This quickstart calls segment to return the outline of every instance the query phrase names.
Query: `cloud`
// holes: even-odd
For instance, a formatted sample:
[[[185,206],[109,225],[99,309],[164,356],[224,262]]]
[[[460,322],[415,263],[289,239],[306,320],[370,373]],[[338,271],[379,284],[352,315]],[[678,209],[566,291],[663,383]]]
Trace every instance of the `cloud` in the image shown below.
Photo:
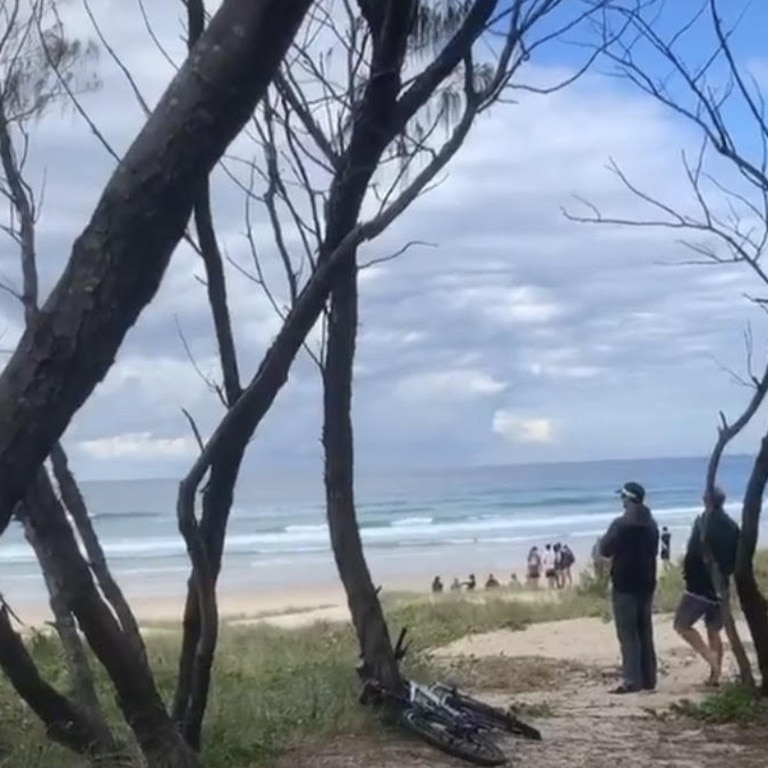
[[[91,457],[100,460],[118,460],[127,459],[143,461],[184,458],[191,458],[195,456],[199,449],[194,439],[189,437],[176,437],[172,438],[156,437],[150,432],[139,432],[122,434],[104,438],[80,441],[77,446]]]
[[[553,423],[550,419],[526,417],[507,409],[500,409],[493,414],[492,431],[510,443],[535,444],[545,445],[553,442],[555,432]]]
[[[473,369],[458,369],[417,373],[406,376],[398,382],[397,391],[400,397],[412,400],[428,400],[435,399],[443,401],[463,400],[486,397],[502,392],[508,387],[506,383],[485,372]]]
[[[742,328],[755,315],[742,293],[760,293],[750,273],[738,267],[695,267],[679,264],[689,256],[669,231],[575,224],[560,209],[578,210],[577,195],[613,215],[642,218],[648,212],[605,167],[612,157],[632,182],[686,211],[694,206],[680,162],[680,149],[698,146],[698,139],[685,124],[617,79],[593,73],[564,91],[543,95],[516,92],[517,104],[500,105],[482,117],[439,185],[420,198],[382,237],[360,249],[361,264],[396,253],[407,243],[427,243],[360,272],[360,319],[353,404],[359,464],[368,468],[518,461],[703,454],[711,448],[718,410],[737,415],[746,395],[719,367],[744,368]],[[111,372],[78,414],[66,436],[83,477],[182,473],[196,452],[182,408],[190,410],[205,436],[215,428],[224,408],[206,380],[220,381],[217,351],[200,258],[184,245],[176,251],[157,297],[130,332]],[[31,130],[28,176],[34,187],[46,178],[46,194],[38,229],[42,292],[51,289],[115,164],[76,114],[55,110]],[[246,235],[244,195],[220,169],[214,175],[214,217],[224,253],[228,293],[243,380],[254,375],[281,322],[257,281],[255,257],[280,309],[287,303],[288,290],[265,212],[254,202],[251,217],[254,251]],[[251,444],[244,469],[310,467],[318,474],[321,460],[322,395],[317,365],[302,351],[287,383]],[[104,31],[152,104],[174,72],[146,34],[141,17],[129,3],[95,7]],[[83,96],[83,105],[118,152],[126,149],[144,120],[141,110],[116,66],[104,55],[99,66],[104,88]],[[152,28],[175,57],[183,54],[177,10],[158,3],[150,8]],[[17,301],[0,291],[0,349],[13,347],[23,317]],[[18,282],[19,266],[10,243],[0,253],[0,278]],[[548,80],[562,74],[567,63],[553,48],[552,66],[527,69],[527,76]],[[78,3],[65,6],[75,35],[94,35]],[[232,151],[247,160],[260,157],[259,149],[241,137]],[[755,349],[765,348],[761,324],[755,324]],[[317,326],[309,344],[315,350],[323,337]],[[740,445],[752,445],[754,430]]]

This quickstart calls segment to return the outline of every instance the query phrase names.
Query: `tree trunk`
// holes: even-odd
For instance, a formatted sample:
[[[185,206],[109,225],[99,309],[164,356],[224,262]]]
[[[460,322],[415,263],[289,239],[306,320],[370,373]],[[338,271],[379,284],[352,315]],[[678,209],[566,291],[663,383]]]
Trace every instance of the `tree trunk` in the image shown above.
[[[54,476],[63,502],[70,514],[83,543],[90,566],[102,592],[114,610],[126,637],[142,660],[146,663],[146,648],[140,633],[137,621],[120,587],[110,572],[103,549],[93,526],[86,504],[76,480],[69,466],[67,455],[60,443],[55,442],[50,457]]]
[[[357,325],[357,270],[353,261],[340,275],[332,295],[326,362],[324,374],[324,429],[323,438],[326,460],[325,477],[328,520],[335,561],[347,595],[348,603],[363,657],[374,677],[390,690],[397,691],[402,684],[388,628],[377,592],[368,569],[355,512],[353,431],[351,413],[353,366]]]
[[[743,504],[741,533],[734,576],[740,601],[753,641],[762,680],[761,690],[768,696],[768,604],[758,585],[754,571],[754,558],[757,547],[763,496],[768,478],[768,434],[762,438],[760,449],[755,459],[745,494]]]
[[[53,577],[61,586],[64,598],[77,619],[92,649],[108,673],[116,689],[118,702],[128,724],[132,730],[150,768],[198,768],[199,763],[196,756],[178,734],[158,692],[148,665],[135,651],[110,609],[98,593],[87,564],[80,553],[76,539],[44,469],[39,469],[37,481],[28,494],[27,513],[37,539],[49,552],[49,559],[54,570]]]
[[[111,366],[126,333],[155,294],[171,256],[186,227],[199,186],[248,119],[271,80],[312,0],[225,0],[108,183],[87,228],[75,242],[69,263],[33,325],[26,330],[0,377],[0,533],[5,530],[16,505],[73,416]]]
[[[0,609],[0,665],[16,691],[43,723],[49,738],[82,755],[107,754],[88,716],[42,678],[22,639],[13,629],[7,608],[4,604]]]
[[[55,624],[56,631],[60,639],[68,668],[76,702],[82,710],[84,720],[88,722],[92,733],[93,743],[92,748],[102,754],[115,755],[119,748],[106,722],[96,689],[92,670],[73,616],[68,607],[60,585],[54,576],[56,565],[50,562],[50,551],[40,542],[30,521],[24,503],[17,514],[24,528],[26,538],[36,555],[41,568],[49,595],[49,601]],[[28,702],[34,710],[35,705]]]
[[[177,684],[173,707],[173,717],[186,741],[195,749],[200,749],[202,723],[210,684],[210,672],[213,661],[213,652],[200,652],[201,628],[200,604],[194,581],[190,576],[184,614],[182,643]],[[203,496],[203,509],[201,523],[201,534],[206,546],[212,574],[216,580],[220,573],[227,526],[233,502],[234,489],[247,445],[247,441],[239,442],[231,441],[217,456],[211,468],[209,480]]]
[[[366,562],[355,509],[353,428],[351,415],[353,370],[358,316],[357,266],[354,252],[340,270],[332,290],[325,365],[323,373],[325,476],[327,513],[334,558],[344,587],[363,658],[374,677],[391,690],[398,691],[402,682],[383,610]],[[401,75],[412,18],[413,4],[389,2],[364,6],[363,11],[371,33],[373,48],[369,79],[361,100],[357,107],[348,149],[343,157],[330,191],[326,232],[320,259],[322,263],[354,228],[357,223],[368,186],[387,147],[397,135],[397,99],[401,84]]]

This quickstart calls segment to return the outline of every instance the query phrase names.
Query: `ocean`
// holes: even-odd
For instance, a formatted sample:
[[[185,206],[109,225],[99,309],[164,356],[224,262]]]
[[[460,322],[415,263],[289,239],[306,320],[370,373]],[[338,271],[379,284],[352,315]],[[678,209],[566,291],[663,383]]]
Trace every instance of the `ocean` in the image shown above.
[[[507,581],[512,571],[522,571],[525,554],[533,544],[568,542],[580,560],[587,557],[596,539],[620,510],[615,491],[626,480],[638,480],[648,489],[648,503],[660,524],[671,528],[675,556],[683,552],[691,523],[699,511],[706,459],[666,459],[492,467],[362,475],[357,484],[358,516],[368,559],[377,583],[413,581],[439,574],[447,581],[476,571],[479,580],[490,572]],[[239,485],[227,539],[222,588],[242,590],[297,590],[303,586],[334,585],[336,578],[324,513],[321,479],[273,474],[265,477],[245,476]],[[175,526],[175,480],[82,482],[82,488],[113,572],[129,594],[181,595],[189,571],[184,546]],[[10,600],[42,596],[43,585],[34,556],[16,522],[0,539],[0,589]],[[719,481],[729,495],[728,508],[735,515],[752,464],[749,457],[725,457]]]

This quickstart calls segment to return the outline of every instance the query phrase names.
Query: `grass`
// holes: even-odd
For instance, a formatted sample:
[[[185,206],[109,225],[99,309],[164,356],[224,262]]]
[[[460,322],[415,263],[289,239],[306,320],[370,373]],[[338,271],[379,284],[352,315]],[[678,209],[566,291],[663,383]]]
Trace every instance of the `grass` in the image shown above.
[[[323,743],[339,735],[371,733],[376,726],[371,714],[357,704],[358,686],[354,671],[357,650],[351,629],[339,625],[321,624],[290,630],[259,624],[251,626],[223,627],[206,725],[204,763],[207,768],[264,768],[275,765],[279,755],[292,748]],[[473,633],[502,629],[521,629],[532,623],[589,616],[605,618],[608,614],[607,597],[588,580],[579,588],[560,595],[560,599],[536,601],[515,600],[511,589],[489,599],[448,594],[436,599],[398,593],[386,597],[384,602],[393,633],[408,625],[413,642],[409,670],[421,680],[434,675],[452,680],[467,688],[503,690],[514,695],[532,687],[555,686],[563,675],[581,674],[583,670],[544,661],[506,658],[464,661],[447,669],[423,652]],[[48,742],[36,718],[23,706],[4,679],[0,679],[0,764],[5,768],[81,767],[82,761]],[[684,705],[680,714],[713,722],[745,719],[750,709],[741,692],[725,688],[702,705]],[[172,695],[178,656],[178,635],[161,632],[147,637],[150,659],[164,696]],[[30,648],[46,678],[65,691],[67,683],[60,646],[56,637],[39,635],[30,639]],[[671,611],[680,596],[681,582],[678,570],[664,574],[659,583],[657,609]],[[97,681],[109,708],[114,709],[114,696],[104,676]],[[762,552],[757,563],[762,584],[768,585],[768,555]]]
[[[734,724],[743,725],[768,724],[768,704],[753,690],[736,684],[725,686],[702,701],[695,702],[685,699],[672,705],[671,710],[672,714],[711,724]]]

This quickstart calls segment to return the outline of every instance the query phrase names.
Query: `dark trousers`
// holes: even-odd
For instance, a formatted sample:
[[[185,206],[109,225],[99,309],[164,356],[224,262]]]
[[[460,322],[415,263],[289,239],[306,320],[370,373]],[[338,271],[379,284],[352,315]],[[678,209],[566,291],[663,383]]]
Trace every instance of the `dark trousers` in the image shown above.
[[[627,687],[650,690],[655,688],[657,683],[657,660],[654,646],[652,616],[653,594],[632,594],[613,591],[613,611],[617,634],[621,650],[623,681]]]

